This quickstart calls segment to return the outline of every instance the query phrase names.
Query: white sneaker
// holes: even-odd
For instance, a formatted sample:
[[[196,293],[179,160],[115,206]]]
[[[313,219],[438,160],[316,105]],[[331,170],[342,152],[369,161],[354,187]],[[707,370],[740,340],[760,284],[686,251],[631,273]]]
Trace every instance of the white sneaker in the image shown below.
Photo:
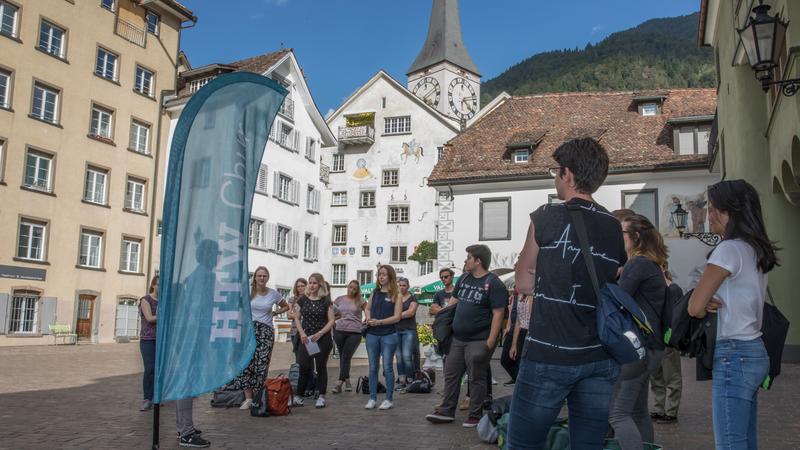
[[[378,409],[383,410],[387,410],[393,407],[393,403],[392,402],[388,400],[384,400],[381,404]]]
[[[245,400],[241,405],[239,409],[242,410],[249,410],[253,403],[252,399],[245,399]]]
[[[320,395],[316,400],[315,405],[316,408],[321,408],[325,407],[325,400],[324,396]]]
[[[498,383],[492,376],[491,380],[491,384],[493,385],[497,385]]]
[[[304,406],[303,405],[303,400],[300,396],[296,395],[294,395],[292,401],[293,406],[300,407]]]
[[[371,399],[370,399],[365,406],[365,409],[374,409],[376,405],[376,401]]]

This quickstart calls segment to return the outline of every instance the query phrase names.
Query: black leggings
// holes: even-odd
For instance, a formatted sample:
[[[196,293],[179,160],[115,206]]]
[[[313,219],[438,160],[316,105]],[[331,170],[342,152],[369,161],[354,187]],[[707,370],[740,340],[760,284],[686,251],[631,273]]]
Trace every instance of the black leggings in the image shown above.
[[[520,362],[527,332],[525,329],[520,329],[517,345],[517,353],[516,360],[510,359],[510,351],[513,339],[513,327],[506,335],[503,343],[503,347],[501,357],[501,364],[510,376],[513,381],[516,381],[517,375],[519,370]]]
[[[333,337],[340,356],[340,362],[339,381],[349,380],[350,374],[351,361],[354,354],[361,342],[362,337],[361,333],[355,332],[346,332],[334,331]]]
[[[312,376],[315,366],[317,375],[316,388],[321,395],[326,393],[328,379],[327,368],[327,364],[329,356],[333,347],[333,343],[330,332],[320,338],[317,342],[320,348],[320,352],[312,356],[309,356],[305,345],[300,341],[298,348],[297,357],[300,368],[300,374],[298,382],[298,386],[297,395],[304,395],[307,385]]]

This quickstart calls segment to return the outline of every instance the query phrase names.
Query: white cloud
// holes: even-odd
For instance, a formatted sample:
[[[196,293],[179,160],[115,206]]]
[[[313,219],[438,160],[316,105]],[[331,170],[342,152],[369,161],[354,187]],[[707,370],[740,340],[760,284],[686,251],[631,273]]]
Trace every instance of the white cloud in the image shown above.
[[[591,29],[591,34],[594,35],[604,30],[605,28],[603,25],[599,24],[594,26]]]
[[[327,112],[325,113],[324,118],[328,118],[332,115],[335,110],[333,108],[329,108]]]

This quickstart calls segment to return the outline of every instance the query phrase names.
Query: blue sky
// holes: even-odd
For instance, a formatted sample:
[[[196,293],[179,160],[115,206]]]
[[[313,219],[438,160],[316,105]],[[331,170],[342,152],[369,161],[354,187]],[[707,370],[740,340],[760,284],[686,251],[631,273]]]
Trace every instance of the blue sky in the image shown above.
[[[183,31],[182,46],[194,67],[216,62],[224,63],[276,50],[283,46],[293,48],[322,114],[337,107],[355,90],[382,68],[404,84],[407,70],[424,44],[432,0],[182,0],[199,18],[197,26]],[[689,14],[699,9],[700,0],[564,0],[552,1],[530,0],[460,0],[463,37],[467,48],[486,81],[514,64],[536,53],[554,49],[582,47],[589,42],[595,43],[611,33],[633,27],[648,19]]]

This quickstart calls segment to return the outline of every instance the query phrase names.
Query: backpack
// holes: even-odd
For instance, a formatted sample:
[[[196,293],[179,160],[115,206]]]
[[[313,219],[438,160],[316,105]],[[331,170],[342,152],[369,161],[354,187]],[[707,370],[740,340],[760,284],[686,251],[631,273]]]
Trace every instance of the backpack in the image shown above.
[[[363,376],[358,378],[356,388],[356,392],[359,392],[363,394],[370,394],[369,387],[369,381],[367,376]],[[386,387],[378,380],[377,389],[377,393],[386,393]]]
[[[496,444],[498,437],[498,433],[496,425],[491,422],[488,415],[484,414],[481,418],[478,424],[476,429],[479,437],[481,441],[492,444]]]
[[[265,386],[268,392],[268,407],[270,415],[281,416],[288,415],[290,412],[289,403],[293,392],[290,381],[287,377],[280,375],[278,377],[267,379]]]
[[[606,282],[601,288],[598,280],[580,205],[567,204],[573,220],[584,259],[597,299],[597,308],[596,312],[598,337],[605,351],[611,355],[619,364],[627,364],[642,360],[646,357],[646,350],[644,346],[645,338],[650,338],[654,332],[645,315],[634,299],[623,289],[614,283]]]
[[[416,371],[414,379],[405,389],[405,393],[424,393],[426,394],[431,392],[433,387],[433,382],[430,377],[428,373],[424,371]]]
[[[673,309],[683,296],[683,292],[679,286],[673,283],[674,284],[666,286],[665,302],[660,316],[663,334],[663,342],[667,347],[674,348],[678,348],[670,344],[672,335],[673,316],[674,312]]]
[[[224,387],[213,391],[212,397],[210,401],[211,407],[228,408],[241,406],[245,399],[244,393],[242,390],[232,389],[228,386],[224,386]]]
[[[293,392],[297,392],[297,389],[299,381],[300,371],[299,364],[295,362],[291,364],[289,369],[288,376],[289,381],[290,379],[291,387]]]
[[[269,408],[269,396],[267,388],[263,385],[256,393],[256,394],[252,400],[252,403],[250,407],[250,415],[254,417],[267,417],[270,415]]]
[[[762,325],[761,329],[762,333],[762,338],[770,360],[770,369],[768,375],[762,383],[761,387],[766,390],[770,389],[774,380],[781,372],[781,367],[782,355],[790,324],[786,318],[778,309],[775,303],[769,288],[767,288],[767,292],[769,301],[764,304]]]

